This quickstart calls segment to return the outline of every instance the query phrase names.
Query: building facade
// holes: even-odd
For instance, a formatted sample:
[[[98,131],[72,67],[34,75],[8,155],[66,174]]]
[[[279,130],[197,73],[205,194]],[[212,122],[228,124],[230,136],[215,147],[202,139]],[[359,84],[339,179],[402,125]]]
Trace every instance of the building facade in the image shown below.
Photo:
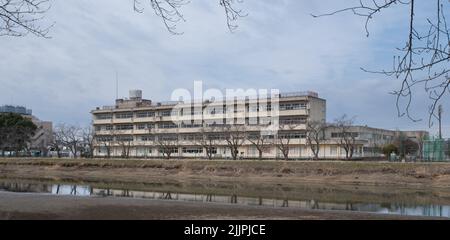
[[[167,102],[160,102],[154,103],[150,100],[143,99],[141,90],[132,90],[128,99],[117,99],[114,106],[97,107],[92,113],[95,136],[95,148],[94,155],[98,157],[164,157],[168,155],[173,157],[254,158],[285,158],[288,152],[287,158],[294,159],[309,159],[315,155],[307,143],[307,122],[314,122],[326,124],[326,101],[313,92],[282,93],[270,98],[261,98],[247,97],[227,99],[219,101]],[[393,139],[395,135],[395,131],[356,126],[351,129],[356,135],[354,157],[379,156],[379,152],[374,152],[375,147],[383,145]],[[336,138],[334,130],[330,127],[323,131],[323,138],[320,143],[319,158],[338,158],[345,157],[345,153]]]
[[[23,117],[28,119],[32,121],[37,127],[35,134],[31,138],[31,140],[28,147],[32,153],[37,156],[46,156],[50,145],[53,139],[53,125],[51,121],[43,121],[38,118],[32,114],[32,110],[21,106],[4,105],[0,107],[0,113],[14,113],[19,114]]]

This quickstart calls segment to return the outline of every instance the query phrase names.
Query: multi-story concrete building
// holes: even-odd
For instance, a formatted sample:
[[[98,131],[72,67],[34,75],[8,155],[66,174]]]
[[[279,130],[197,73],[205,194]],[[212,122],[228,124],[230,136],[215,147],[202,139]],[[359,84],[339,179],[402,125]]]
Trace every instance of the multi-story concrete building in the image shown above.
[[[277,120],[280,126],[292,126],[288,129],[279,130],[278,134],[291,139],[290,144],[305,145],[304,139],[307,121],[312,120],[325,122],[326,116],[326,101],[318,97],[317,93],[310,92],[279,94],[276,105],[269,99],[260,100],[247,97],[242,99],[228,99],[221,101],[208,101],[188,103],[172,102],[162,102],[154,103],[141,97],[141,91],[130,91],[130,99],[116,99],[116,106],[106,106],[92,111],[94,127],[96,131],[96,156],[104,156],[109,153],[113,156],[123,155],[125,146],[128,156],[162,156],[164,152],[163,148],[171,142],[173,155],[187,157],[196,157],[206,155],[205,150],[201,143],[203,139],[202,135],[209,134],[214,135],[214,143],[213,156],[227,158],[233,155],[227,143],[227,134],[231,131],[230,126],[236,126],[236,131],[248,135],[257,135],[271,123],[264,123],[264,116]],[[258,157],[254,146],[246,139],[238,143],[239,157]],[[275,157],[280,154],[275,147],[264,148],[264,157]],[[273,114],[274,110],[279,111],[279,116]]]
[[[92,111],[95,134],[95,156],[163,157],[169,153],[173,156],[180,157],[205,157],[209,155],[218,158],[233,158],[233,151],[239,158],[258,158],[261,152],[262,158],[284,158],[287,149],[289,159],[309,159],[314,155],[307,141],[307,122],[319,122],[325,124],[326,120],[326,101],[318,96],[315,92],[305,92],[277,94],[275,98],[255,98],[251,97],[227,99],[220,101],[174,102],[160,102],[154,103],[150,100],[142,99],[142,92],[138,90],[130,91],[130,99],[117,99],[114,106],[99,107]],[[350,129],[357,135],[355,143],[355,157],[371,156],[379,156],[372,151],[377,146],[381,146],[391,141],[395,135],[395,131],[356,126]],[[323,131],[323,138],[320,143],[319,158],[339,158],[346,155],[337,141],[336,129],[330,127]]]
[[[53,130],[52,125],[53,125],[51,121],[43,121],[36,117],[32,115],[32,110],[21,106],[4,105],[0,107],[0,113],[15,113],[19,114],[25,118],[30,119],[37,127],[35,134],[32,136],[31,141],[28,146],[32,153],[38,155],[46,155],[47,152],[53,138]]]

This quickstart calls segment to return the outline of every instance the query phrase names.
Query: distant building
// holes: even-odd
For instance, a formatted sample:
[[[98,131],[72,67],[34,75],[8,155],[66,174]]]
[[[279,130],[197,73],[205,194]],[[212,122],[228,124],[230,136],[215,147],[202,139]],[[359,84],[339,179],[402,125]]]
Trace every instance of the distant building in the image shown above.
[[[53,139],[53,129],[51,121],[43,121],[36,117],[32,115],[32,110],[21,106],[4,105],[0,107],[0,113],[16,113],[21,115],[25,118],[30,119],[37,127],[36,133],[32,137],[29,146],[30,149],[34,155],[46,155],[49,147]]]
[[[429,132],[420,130],[416,131],[406,131],[382,129],[365,126],[351,126],[348,130],[348,132],[352,133],[359,146],[357,149],[357,156],[368,157],[377,157],[382,156],[381,151],[382,147],[393,142],[397,136],[403,135],[417,143],[419,147],[427,136],[428,138]],[[325,139],[330,143],[339,141],[340,137],[340,132],[338,128],[330,126],[325,130]],[[337,146],[330,146],[330,153],[321,153],[328,157],[340,157],[345,156],[345,151]]]
[[[0,106],[0,113],[15,113],[23,115],[32,115],[32,110],[30,109],[28,109],[22,106],[2,105],[4,106]]]

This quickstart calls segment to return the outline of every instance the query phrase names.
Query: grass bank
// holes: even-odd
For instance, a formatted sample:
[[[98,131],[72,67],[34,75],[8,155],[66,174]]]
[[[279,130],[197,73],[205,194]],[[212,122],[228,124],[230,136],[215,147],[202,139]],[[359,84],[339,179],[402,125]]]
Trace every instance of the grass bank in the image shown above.
[[[405,186],[422,185],[437,187],[450,187],[450,163],[404,163],[382,162],[314,161],[288,161],[226,160],[177,160],[155,159],[148,160],[138,159],[61,159],[39,158],[0,158],[0,177],[6,178],[11,177],[70,179],[76,178],[84,180],[100,181],[114,180],[142,182],[165,179],[170,180],[193,180],[197,179],[217,181],[241,181],[241,180],[262,182],[266,181],[275,182],[307,182],[356,184]]]

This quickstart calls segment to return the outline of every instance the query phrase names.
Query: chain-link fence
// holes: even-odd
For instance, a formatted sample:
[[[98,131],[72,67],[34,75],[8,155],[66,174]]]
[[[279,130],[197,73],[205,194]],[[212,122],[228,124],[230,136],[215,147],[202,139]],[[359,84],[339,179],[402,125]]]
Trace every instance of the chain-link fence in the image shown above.
[[[445,139],[431,138],[433,139],[425,140],[423,143],[423,161],[450,161],[450,139]]]

